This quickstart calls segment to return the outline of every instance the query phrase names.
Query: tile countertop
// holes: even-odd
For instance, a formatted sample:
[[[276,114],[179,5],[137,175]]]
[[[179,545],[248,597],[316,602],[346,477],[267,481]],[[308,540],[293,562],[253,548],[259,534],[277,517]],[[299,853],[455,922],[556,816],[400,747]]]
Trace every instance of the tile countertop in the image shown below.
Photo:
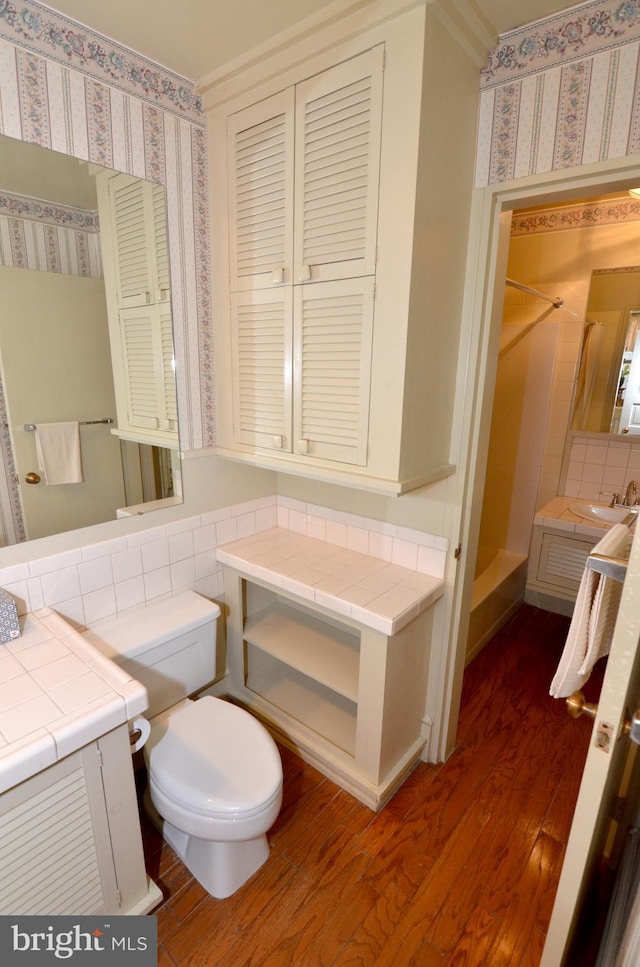
[[[0,794],[143,712],[148,706],[146,689],[97,651],[57,613],[47,608],[19,618],[23,636],[0,645]]]
[[[252,577],[305,600],[311,601],[335,614],[347,616],[358,623],[388,635],[393,635],[442,596],[446,583],[439,578],[281,528],[277,527],[266,531],[222,545],[217,547],[217,560],[248,577]]]
[[[612,525],[608,523],[585,519],[573,513],[570,509],[571,505],[581,498],[562,496],[557,496],[537,511],[534,520],[534,524],[553,528],[599,539]]]

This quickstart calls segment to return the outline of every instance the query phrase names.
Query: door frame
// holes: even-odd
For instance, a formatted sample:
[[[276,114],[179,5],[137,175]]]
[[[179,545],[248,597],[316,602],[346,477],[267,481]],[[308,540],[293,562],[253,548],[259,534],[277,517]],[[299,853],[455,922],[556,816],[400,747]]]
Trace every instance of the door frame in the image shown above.
[[[466,652],[466,645],[488,451],[491,416],[495,386],[509,242],[510,216],[511,210],[625,190],[640,182],[640,154],[536,175],[475,189],[472,199],[456,384],[456,401],[452,429],[451,462],[457,466],[457,473],[449,479],[444,529],[453,546],[462,548],[457,560],[451,554],[447,574],[453,592],[440,620],[447,647],[432,659],[427,704],[430,733],[429,758],[433,761],[445,761],[455,746]]]

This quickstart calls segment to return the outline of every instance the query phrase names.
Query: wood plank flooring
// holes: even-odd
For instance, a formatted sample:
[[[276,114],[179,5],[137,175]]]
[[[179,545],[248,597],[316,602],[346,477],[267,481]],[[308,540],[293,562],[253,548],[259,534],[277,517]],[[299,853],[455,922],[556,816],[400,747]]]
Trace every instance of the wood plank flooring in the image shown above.
[[[159,967],[392,967],[485,967],[532,967],[539,964],[590,734],[588,724],[568,717],[564,702],[550,699],[547,692],[565,640],[569,620],[525,605],[469,666],[465,678],[457,750],[444,765],[420,764],[384,810],[376,815],[284,748],[284,805],[270,836],[270,859],[235,896],[221,901],[209,897],[150,825],[143,823],[148,873],[163,890],[164,900],[157,910],[160,948]],[[584,688],[588,698],[598,697],[598,673]]]

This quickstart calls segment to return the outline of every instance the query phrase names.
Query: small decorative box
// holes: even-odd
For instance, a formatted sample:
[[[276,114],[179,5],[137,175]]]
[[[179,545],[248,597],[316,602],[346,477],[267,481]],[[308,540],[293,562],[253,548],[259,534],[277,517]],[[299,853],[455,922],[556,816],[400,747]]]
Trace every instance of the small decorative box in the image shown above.
[[[4,590],[0,588],[0,642],[5,642],[21,636],[21,631],[18,616],[16,603],[10,595]]]

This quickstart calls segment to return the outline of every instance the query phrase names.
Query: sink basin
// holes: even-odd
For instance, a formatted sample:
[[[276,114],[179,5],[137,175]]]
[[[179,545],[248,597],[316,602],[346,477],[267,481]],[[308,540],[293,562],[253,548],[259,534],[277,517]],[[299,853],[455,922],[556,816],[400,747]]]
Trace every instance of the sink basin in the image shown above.
[[[587,520],[593,520],[603,523],[617,523],[622,521],[627,517],[629,513],[637,513],[639,508],[626,506],[622,507],[619,506],[611,507],[605,504],[596,503],[585,500],[573,501],[569,508],[571,512],[580,517]]]

